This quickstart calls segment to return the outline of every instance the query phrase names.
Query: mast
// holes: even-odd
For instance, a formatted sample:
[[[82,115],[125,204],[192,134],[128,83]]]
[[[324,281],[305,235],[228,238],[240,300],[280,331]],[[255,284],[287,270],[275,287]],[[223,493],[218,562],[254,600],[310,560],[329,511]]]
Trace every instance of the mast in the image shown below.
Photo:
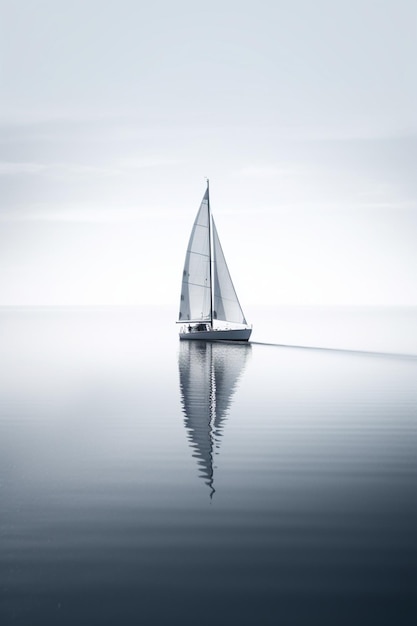
[[[208,211],[208,218],[209,240],[209,265],[210,287],[210,325],[213,330],[213,292],[212,269],[212,222],[210,205],[209,190],[209,180],[207,177],[207,189]]]

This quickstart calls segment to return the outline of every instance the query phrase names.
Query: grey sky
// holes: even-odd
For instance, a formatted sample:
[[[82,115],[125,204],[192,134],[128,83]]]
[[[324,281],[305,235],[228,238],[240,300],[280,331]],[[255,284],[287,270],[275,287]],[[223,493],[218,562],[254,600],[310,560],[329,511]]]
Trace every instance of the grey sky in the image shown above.
[[[417,304],[416,108],[417,4],[411,0],[219,2],[49,1],[1,1],[0,205],[0,304],[123,304],[165,302],[177,306],[182,263],[191,226],[209,175],[212,182],[212,204],[222,242],[242,304],[327,304]]]

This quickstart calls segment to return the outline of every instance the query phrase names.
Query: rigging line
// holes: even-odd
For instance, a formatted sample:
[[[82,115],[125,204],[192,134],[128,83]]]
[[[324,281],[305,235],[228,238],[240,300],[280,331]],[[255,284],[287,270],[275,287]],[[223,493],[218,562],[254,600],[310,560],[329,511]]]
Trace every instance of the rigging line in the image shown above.
[[[196,252],[190,249],[187,249],[187,252],[190,254],[194,254],[200,256],[207,257],[208,259],[210,255],[206,253]]]
[[[190,281],[184,281],[187,285],[196,286],[207,289],[211,288],[209,286],[209,285],[202,284],[189,282]]]

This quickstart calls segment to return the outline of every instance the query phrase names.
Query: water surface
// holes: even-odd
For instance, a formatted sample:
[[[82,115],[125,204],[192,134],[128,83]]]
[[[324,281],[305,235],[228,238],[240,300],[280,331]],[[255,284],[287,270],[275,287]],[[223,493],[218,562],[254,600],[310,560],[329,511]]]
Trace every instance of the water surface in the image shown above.
[[[2,624],[247,624],[343,624],[408,625],[416,621],[417,549],[417,416],[417,360],[414,356],[416,311],[370,311],[278,312],[269,330],[255,328],[252,346],[179,343],[169,312],[132,309],[2,309],[0,313],[0,615]],[[331,350],[280,347],[264,343],[307,345]]]

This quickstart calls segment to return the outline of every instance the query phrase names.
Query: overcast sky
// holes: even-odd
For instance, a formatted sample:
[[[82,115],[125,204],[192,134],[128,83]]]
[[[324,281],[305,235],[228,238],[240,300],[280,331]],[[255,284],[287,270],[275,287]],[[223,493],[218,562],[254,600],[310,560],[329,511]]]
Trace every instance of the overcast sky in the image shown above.
[[[210,177],[211,202],[222,244],[243,308],[257,304],[417,304],[417,76],[417,2],[413,0],[267,0],[158,1],[108,0],[0,0],[0,304],[170,304],[177,310],[183,261],[190,230],[205,188],[205,176]]]

